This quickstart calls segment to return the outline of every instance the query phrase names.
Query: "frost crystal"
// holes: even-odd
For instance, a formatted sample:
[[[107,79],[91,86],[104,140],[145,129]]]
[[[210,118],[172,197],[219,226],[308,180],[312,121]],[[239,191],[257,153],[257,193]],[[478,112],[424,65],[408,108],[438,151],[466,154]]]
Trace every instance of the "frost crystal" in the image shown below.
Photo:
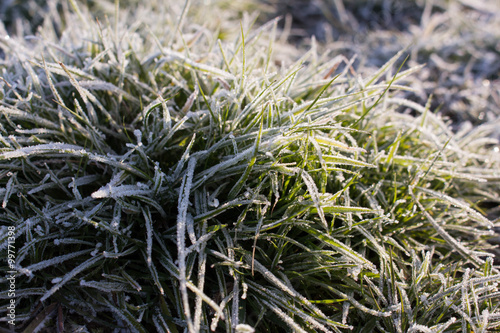
[[[142,139],[142,133],[139,129],[135,129],[137,130],[133,130],[135,131],[133,132],[137,139],[137,142],[140,143],[141,143]]]
[[[236,327],[236,333],[254,333],[255,331],[255,329],[249,325],[245,324],[238,324]]]

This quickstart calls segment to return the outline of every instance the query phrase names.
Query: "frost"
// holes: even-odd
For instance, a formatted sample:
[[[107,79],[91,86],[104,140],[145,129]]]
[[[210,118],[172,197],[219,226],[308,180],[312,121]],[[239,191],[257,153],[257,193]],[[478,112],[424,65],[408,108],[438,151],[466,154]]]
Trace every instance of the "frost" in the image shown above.
[[[185,104],[181,110],[181,114],[185,114],[189,111],[193,104],[198,94],[198,90],[195,90],[189,97]]]
[[[185,259],[187,254],[185,247],[185,234],[187,226],[189,200],[192,184],[194,172],[197,161],[194,157],[191,157],[188,162],[187,170],[183,178],[180,190],[178,202],[177,231],[177,241],[178,259],[179,277],[180,289],[182,298],[184,314],[185,314],[189,330],[193,331],[193,325],[187,291],[187,281],[186,263]]]
[[[158,162],[155,162],[154,171],[154,179],[153,177],[154,191],[155,195],[158,193],[162,185],[163,181],[166,177],[166,176],[161,170]]]
[[[140,144],[142,140],[142,133],[139,129],[135,129],[137,130],[133,130],[135,131],[133,132],[136,137],[138,144]]]
[[[4,197],[2,204],[2,208],[6,208],[9,199],[14,190],[14,186],[13,184],[15,179],[17,175],[17,173],[15,173],[12,175],[9,171],[8,176],[11,176],[8,181],[6,185]]]
[[[128,185],[112,186],[108,184],[102,187],[98,190],[92,193],[91,197],[95,199],[102,198],[106,198],[108,197],[116,199],[117,198],[127,197],[141,195],[148,195],[152,193],[152,189],[146,189],[142,187],[135,185]]]
[[[320,199],[318,189],[311,176],[304,170],[301,174],[303,180],[308,190],[315,207],[316,207],[319,216],[322,224],[325,229],[329,228],[328,227],[324,214],[322,207],[320,203]]]
[[[28,269],[20,267],[17,267],[17,270],[18,272],[27,276],[31,279],[33,277],[33,273]]]
[[[101,291],[107,293],[111,293],[119,291],[123,291],[126,290],[130,292],[132,290],[127,290],[127,285],[126,285],[122,283],[113,282],[95,281],[86,281],[82,279],[81,281],[80,279],[80,285],[83,286],[93,288]]]
[[[411,327],[409,328],[408,333],[418,332],[427,333],[431,333],[435,332],[426,326],[418,324],[413,323]]]
[[[186,218],[186,228],[188,235],[189,238],[192,244],[196,244],[197,240],[195,231],[194,226],[194,221],[193,216],[189,213],[187,213]]]
[[[476,208],[479,202],[497,202],[498,150],[499,119],[495,119],[495,94],[470,94],[478,72],[495,69],[492,49],[465,66],[470,75],[445,75],[460,84],[457,107],[478,110],[485,125],[465,124],[457,131],[437,116],[436,101],[424,107],[416,101],[428,95],[430,86],[409,75],[421,70],[434,81],[436,73],[417,66],[393,76],[398,54],[378,71],[363,67],[366,61],[330,59],[338,47],[318,46],[313,38],[307,53],[285,44],[289,28],[282,30],[276,20],[260,29],[251,28],[257,14],[225,13],[233,8],[216,9],[223,27],[205,18],[213,11],[196,0],[172,4],[172,10],[151,10],[146,3],[129,9],[130,0],[97,7],[106,21],[96,24],[84,2],[49,0],[50,19],[36,35],[2,40],[0,79],[0,159],[3,169],[0,199],[5,210],[0,228],[0,251],[8,246],[6,225],[14,226],[19,250],[19,275],[19,294],[39,303],[54,304],[63,296],[70,307],[86,315],[74,329],[84,332],[93,320],[114,319],[117,331],[178,330],[191,333],[212,330],[245,333],[259,331],[246,323],[276,331],[341,332],[352,330],[434,332],[457,330],[486,332],[498,326],[499,270],[494,264],[494,254],[483,253],[488,235],[494,233],[487,204],[484,213]],[[464,7],[467,13],[490,21],[493,5],[460,0],[444,9],[437,1],[421,1],[411,8],[424,7],[427,14],[409,30],[428,37],[441,32]],[[341,16],[349,16],[354,4],[335,0],[328,5]],[[375,65],[398,45],[382,43],[374,53]],[[425,42],[432,52],[444,39],[447,49],[455,50],[452,38],[430,38]],[[463,24],[456,25],[472,48],[479,39]],[[450,58],[434,51],[437,68],[448,72]],[[226,32],[241,17],[241,38]],[[348,30],[361,21],[344,17]],[[22,306],[19,319],[27,318],[30,306]],[[340,75],[331,86],[326,84],[336,73]],[[219,29],[225,36],[216,45]],[[452,92],[446,81],[441,90]],[[9,1],[23,6],[30,1]],[[418,42],[413,55],[420,57]],[[68,308],[68,314],[82,316]]]
[[[37,225],[34,229],[34,230],[39,236],[43,236],[44,235],[44,231],[41,225]]]
[[[242,284],[243,292],[241,297],[242,299],[246,299],[247,298],[248,284],[244,282],[242,282]]]
[[[218,207],[219,207],[220,204],[218,199],[216,198],[215,198],[207,204],[211,207],[217,208]]]
[[[349,311],[350,303],[348,302],[343,302],[342,309],[342,324],[346,324],[347,322],[348,315]]]
[[[184,64],[188,67],[201,70],[201,71],[205,71],[226,79],[233,80],[236,78],[232,74],[215,67],[194,61],[180,53],[167,48],[163,48],[162,52],[167,58],[164,60],[170,59],[174,59],[180,61],[178,62]]]
[[[98,243],[95,245],[95,249],[90,253],[92,255],[90,256],[95,256],[99,253],[99,249],[102,245],[102,243]]]
[[[236,333],[254,333],[255,331],[255,329],[249,325],[245,324],[237,324],[235,330],[236,328]]]
[[[92,257],[81,264],[68,273],[55,285],[48,291],[44,294],[44,295],[40,300],[40,301],[44,301],[52,295],[58,290],[67,282],[73,278],[75,276],[81,272],[92,266],[100,260],[103,258],[100,256],[94,256],[96,257]]]
[[[153,235],[153,223],[149,207],[146,207],[146,208],[142,210],[146,225],[146,242],[147,246],[146,248],[147,258],[147,262],[148,266],[152,266],[152,257]]]
[[[76,178],[73,177],[71,182],[68,184],[68,188],[71,188],[85,185],[90,184],[94,182],[100,178],[99,176],[95,175],[89,175],[85,176]]]
[[[62,281],[62,278],[60,277],[58,277],[53,279],[50,281],[54,284],[58,283]]]
[[[294,320],[279,308],[276,304],[272,304],[264,300],[260,301],[264,304],[279,317],[291,328],[292,328],[294,332],[307,333],[307,331],[306,331],[299,326]]]
[[[23,147],[13,151],[9,151],[0,153],[0,160],[5,159],[12,159],[22,157],[27,157],[33,155],[38,155],[45,154],[53,152],[58,152],[62,153],[67,152],[75,152],[82,149],[81,147],[73,145],[61,143],[54,143],[50,144],[42,144],[34,146]]]
[[[358,279],[358,277],[362,270],[361,266],[357,265],[356,265],[352,267],[349,267],[347,270],[348,275],[351,276],[356,282]]]
[[[59,256],[48,259],[29,266],[25,268],[27,271],[34,272],[51,266],[60,265],[64,262],[71,259],[81,256],[90,252],[90,250],[82,250]]]

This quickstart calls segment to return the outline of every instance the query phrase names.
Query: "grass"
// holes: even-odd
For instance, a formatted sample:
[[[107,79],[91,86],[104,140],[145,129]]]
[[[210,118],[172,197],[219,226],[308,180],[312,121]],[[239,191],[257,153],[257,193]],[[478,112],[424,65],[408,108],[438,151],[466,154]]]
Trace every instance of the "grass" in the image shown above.
[[[339,59],[311,48],[297,59],[283,57],[289,47],[280,43],[276,20],[261,28],[251,26],[255,16],[245,15],[238,26],[238,15],[229,10],[220,12],[221,23],[196,24],[216,9],[196,3],[167,9],[152,1],[148,6],[93,1],[88,3],[48,1],[51,20],[45,20],[34,39],[13,35],[0,41],[6,57],[2,62],[0,138],[1,225],[0,249],[6,258],[8,226],[16,225],[16,326],[27,333],[48,327],[83,332],[178,332],[185,331],[266,332],[287,331],[310,332],[488,332],[500,327],[498,288],[500,275],[487,241],[499,221],[488,219],[486,202],[498,204],[500,187],[498,143],[492,136],[498,123],[492,122],[456,133],[432,108],[403,98],[421,67],[399,70],[408,51],[402,50],[376,71],[364,77],[338,66]],[[6,282],[8,266],[3,265],[1,282]],[[2,290],[0,297],[6,305],[11,297]]]

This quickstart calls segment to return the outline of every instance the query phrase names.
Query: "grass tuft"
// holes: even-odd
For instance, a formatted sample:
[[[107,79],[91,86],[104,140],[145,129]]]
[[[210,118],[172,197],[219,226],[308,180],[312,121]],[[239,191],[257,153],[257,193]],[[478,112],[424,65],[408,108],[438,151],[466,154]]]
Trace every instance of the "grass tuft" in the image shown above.
[[[500,159],[491,147],[499,144],[492,136],[498,123],[483,124],[470,131],[453,132],[445,121],[429,107],[402,98],[419,67],[398,71],[405,52],[399,52],[370,77],[362,78],[353,71],[336,69],[340,60],[312,49],[298,59],[281,57],[285,48],[276,32],[276,20],[262,29],[251,27],[256,18],[247,14],[233,29],[223,24],[196,24],[211,9],[194,0],[168,10],[154,0],[147,6],[130,1],[89,1],[88,5],[47,0],[52,21],[44,21],[34,38],[16,35],[0,39],[6,57],[1,61],[0,142],[0,197],[2,201],[0,249],[7,258],[8,226],[16,226],[16,327],[33,330],[58,326],[70,331],[180,332],[185,331],[267,332],[286,331],[311,332],[485,332],[500,327],[498,288],[500,274],[488,242],[496,222],[486,217],[485,200],[498,203]],[[3,265],[1,282],[6,283],[8,267]],[[8,291],[2,291],[0,299],[9,303]],[[414,110],[401,114],[401,106]]]

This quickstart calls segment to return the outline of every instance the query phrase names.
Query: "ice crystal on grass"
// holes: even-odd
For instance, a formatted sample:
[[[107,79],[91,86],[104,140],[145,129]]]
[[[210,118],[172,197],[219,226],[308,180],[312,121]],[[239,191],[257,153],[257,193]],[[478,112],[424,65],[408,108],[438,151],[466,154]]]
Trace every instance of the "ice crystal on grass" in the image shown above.
[[[159,2],[46,0],[50,13],[33,38],[20,35],[0,40],[5,57],[0,60],[0,177],[1,223],[0,250],[6,254],[13,233],[18,248],[16,292],[19,296],[16,310],[26,327],[60,324],[108,330],[119,327],[132,332],[207,332],[265,332],[286,331],[309,332],[385,331],[389,332],[486,331],[498,327],[499,271],[487,240],[495,226],[500,160],[494,154],[496,122],[476,127],[466,125],[456,134],[438,114],[432,103],[422,105],[407,97],[415,77],[427,68],[415,64],[394,74],[407,49],[393,53],[387,63],[372,71],[363,65],[369,53],[349,58],[314,43],[304,53],[283,42],[287,32],[279,29],[278,19],[256,28],[252,0],[225,7],[223,0],[209,6],[196,0],[164,6]],[[37,323],[35,308],[51,314],[57,304],[58,316]],[[447,65],[434,55],[431,61],[444,69]],[[10,275],[3,267],[2,283]]]

